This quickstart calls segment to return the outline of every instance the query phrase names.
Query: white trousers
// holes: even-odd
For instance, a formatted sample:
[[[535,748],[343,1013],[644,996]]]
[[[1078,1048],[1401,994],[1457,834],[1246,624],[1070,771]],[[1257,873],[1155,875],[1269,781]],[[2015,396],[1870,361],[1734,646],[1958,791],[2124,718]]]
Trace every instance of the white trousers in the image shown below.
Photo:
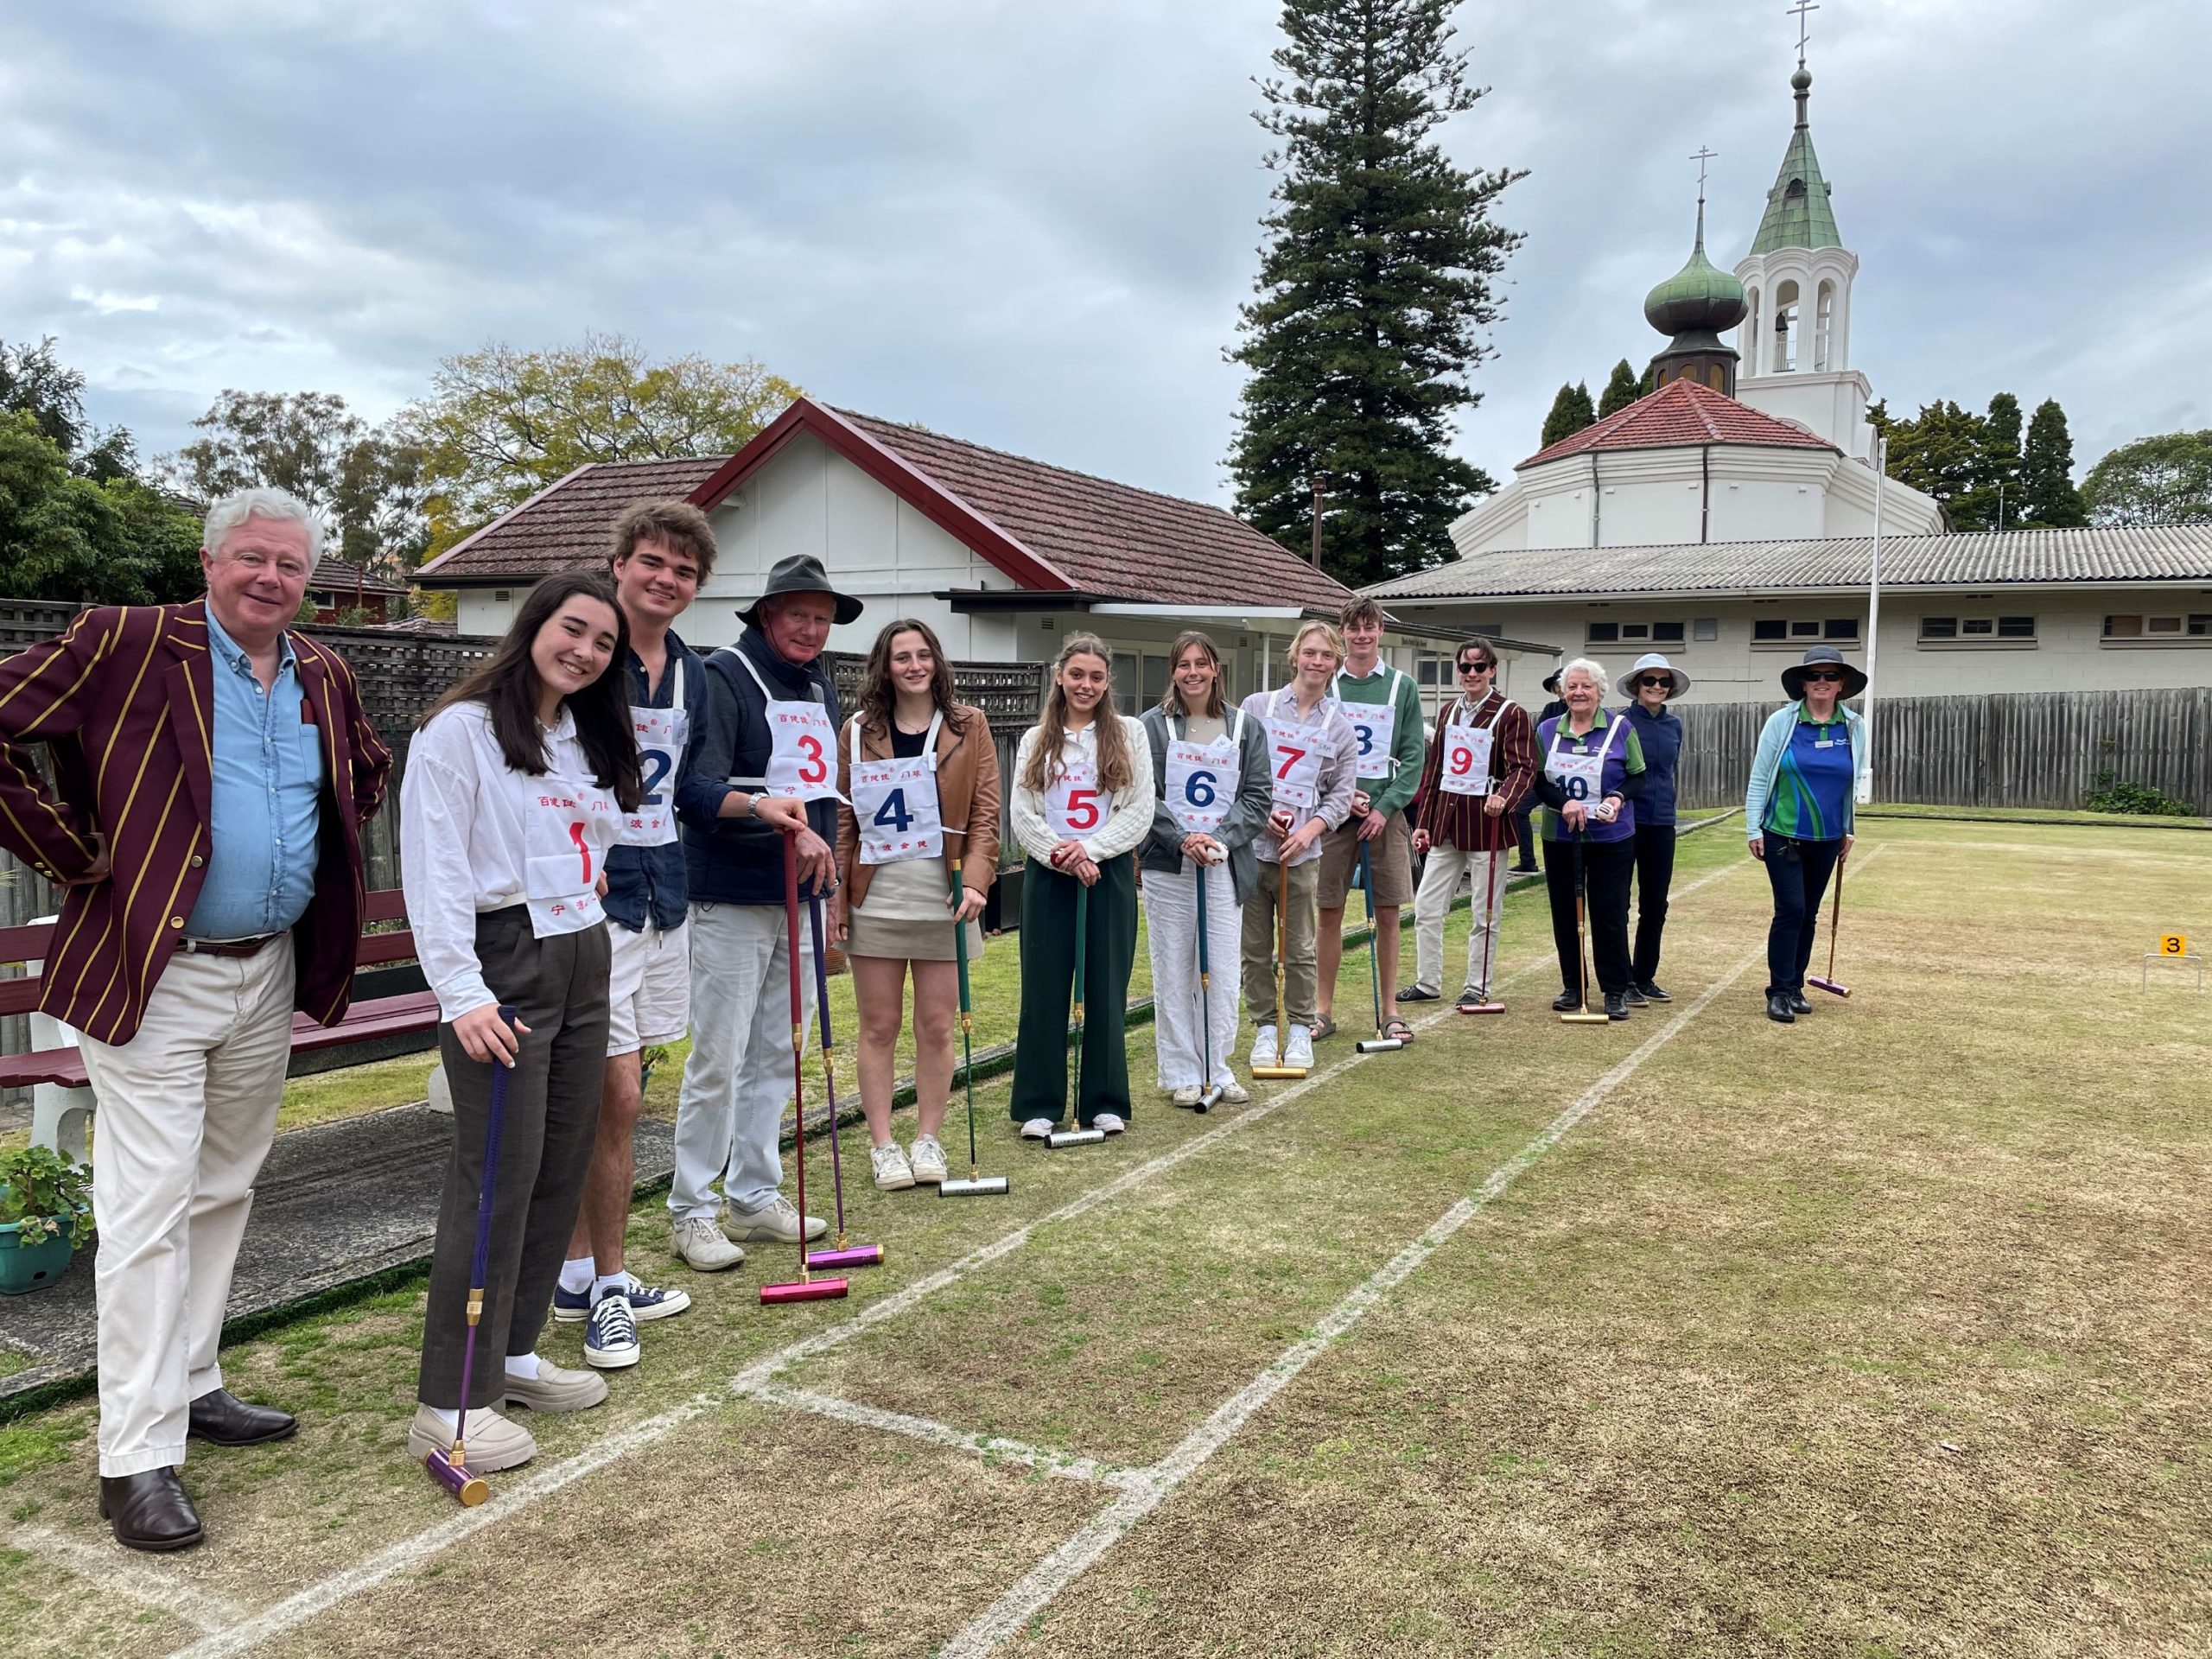
[[[692,1046],[684,1070],[674,1139],[674,1173],[668,1205],[676,1218],[713,1217],[719,1205],[711,1185],[721,1179],[723,1196],[734,1210],[754,1211],[771,1203],[781,1187],[780,1120],[793,1091],[793,1036],[789,995],[790,954],[782,906],[698,903],[690,912]],[[810,1027],[815,1003],[814,954],[804,909],[798,929],[803,1016],[800,1040]],[[818,1086],[818,1064],[809,1070]]]
[[[1478,1000],[1486,999],[1494,974],[1510,853],[1470,852],[1441,842],[1430,848],[1415,899],[1416,984],[1420,988],[1441,995],[1444,923],[1464,877],[1471,877],[1472,906],[1465,988],[1473,991]]]
[[[1211,1032],[1212,1077],[1204,1077],[1197,921],[1197,874],[1188,860],[1179,875],[1146,869],[1142,880],[1152,974],[1159,1084],[1165,1088],[1234,1083],[1230,1062],[1239,1026],[1239,957],[1242,913],[1226,865],[1206,872],[1207,941],[1211,988],[1206,1001]]]
[[[79,1046],[99,1107],[93,1148],[94,1212],[100,1236],[96,1261],[100,1473],[112,1478],[183,1465],[190,1402],[223,1386],[217,1351],[237,1254],[251,1207],[254,1183],[272,1141],[290,1050],[295,982],[293,942],[288,934],[247,959],[178,954],[162,969],[137,1033],[119,1047],[80,1036]]]

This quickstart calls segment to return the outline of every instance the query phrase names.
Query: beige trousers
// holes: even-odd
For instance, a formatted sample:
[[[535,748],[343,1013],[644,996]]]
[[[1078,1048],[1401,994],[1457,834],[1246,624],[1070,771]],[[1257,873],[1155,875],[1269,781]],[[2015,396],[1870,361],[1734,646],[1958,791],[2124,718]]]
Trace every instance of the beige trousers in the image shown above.
[[[1318,1019],[1317,901],[1322,861],[1315,858],[1288,870],[1287,948],[1283,963],[1287,1023],[1311,1027]],[[1255,1027],[1278,1024],[1274,971],[1281,874],[1278,865],[1261,861],[1258,889],[1243,907],[1241,924],[1241,951],[1245,1001]]]
[[[99,1233],[96,1265],[100,1473],[110,1478],[182,1465],[190,1402],[223,1385],[216,1357],[233,1268],[251,1205],[253,1184],[271,1144],[289,1055],[295,986],[293,942],[287,935],[247,959],[179,954],[162,970],[137,1034],[120,1047],[80,1038],[89,1081],[99,1101],[93,1149],[94,1213]]]
[[[1463,878],[1471,880],[1471,916],[1464,988],[1475,994],[1475,1001],[1486,999],[1497,971],[1495,955],[1505,893],[1505,872],[1510,849],[1497,854],[1466,851],[1446,843],[1436,843],[1427,854],[1415,902],[1416,985],[1423,990],[1441,995],[1444,933],[1446,918]],[[1494,861],[1498,866],[1494,880],[1490,868]]]

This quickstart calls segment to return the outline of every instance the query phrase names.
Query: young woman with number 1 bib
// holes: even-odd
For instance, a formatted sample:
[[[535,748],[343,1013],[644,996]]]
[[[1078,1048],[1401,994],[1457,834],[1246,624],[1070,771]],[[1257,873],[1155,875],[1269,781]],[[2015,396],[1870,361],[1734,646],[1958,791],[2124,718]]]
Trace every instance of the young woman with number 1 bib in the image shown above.
[[[877,1187],[891,1191],[942,1183],[949,1173],[938,1136],[950,1089],[958,988],[956,927],[966,931],[969,959],[979,959],[984,945],[978,924],[996,874],[1001,787],[995,745],[983,711],[956,702],[950,669],[933,630],[918,620],[888,623],[874,643],[863,671],[857,712],[845,723],[838,750],[838,889],[832,926],[851,963],[860,1028],[858,1071]],[[901,1149],[891,1135],[896,1054],[910,970],[915,1033],[916,1132],[910,1151]],[[948,857],[959,860],[960,884],[955,899]]]
[[[1259,887],[1259,865],[1251,843],[1263,830],[1272,806],[1266,726],[1243,710],[1225,707],[1220,654],[1206,633],[1192,631],[1179,634],[1170,649],[1171,682],[1161,702],[1141,717],[1157,783],[1151,833],[1141,855],[1153,977],[1159,1084],[1179,1106],[1199,1107],[1211,1090],[1233,1104],[1249,1098],[1230,1067],[1238,1021],[1237,959],[1243,906]],[[1206,983],[1201,1007],[1201,964]]]
[[[550,576],[532,588],[493,659],[444,696],[414,737],[402,791],[402,878],[418,958],[440,1007],[440,1051],[455,1113],[435,1243],[410,1459],[451,1447],[464,1409],[468,1468],[478,1475],[514,1466],[536,1453],[531,1433],[497,1414],[502,1404],[556,1413],[594,1407],[607,1398],[601,1375],[558,1368],[536,1356],[592,1160],[608,1043],[610,945],[601,909],[603,859],[644,793],[624,677],[629,633],[612,583],[594,573]],[[469,1304],[494,1067],[511,1067],[493,1189],[480,1323]],[[489,1362],[473,1370],[470,1400],[461,1399],[464,1347],[469,1326],[478,1325]]]
[[[1021,1012],[1010,1110],[1026,1138],[1046,1140],[1066,1109],[1069,1024],[1079,935],[1084,942],[1084,1019],[1078,1066],[1080,1086],[1076,1114],[1082,1127],[1117,1135],[1131,1116],[1123,1032],[1127,988],[1134,957],[1137,917],[1135,851],[1152,829],[1154,798],[1149,747],[1139,721],[1119,715],[1112,706],[1110,649],[1094,636],[1080,632],[1068,637],[1055,659],[1042,716],[1020,741],[1010,804],[1011,827],[1027,855],[1020,893]]]

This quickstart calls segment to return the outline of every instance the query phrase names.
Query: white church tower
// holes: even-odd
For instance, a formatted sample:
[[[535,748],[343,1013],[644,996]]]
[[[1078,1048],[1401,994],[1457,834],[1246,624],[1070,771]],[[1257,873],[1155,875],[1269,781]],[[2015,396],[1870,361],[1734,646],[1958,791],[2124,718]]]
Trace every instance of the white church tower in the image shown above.
[[[1804,64],[1802,29],[1798,67],[1790,79],[1796,99],[1796,124],[1751,248],[1733,270],[1745,289],[1748,309],[1736,341],[1741,361],[1736,396],[1742,402],[1770,415],[1801,424],[1858,461],[1871,457],[1872,433],[1864,416],[1872,391],[1866,376],[1850,365],[1850,299],[1859,259],[1841,244],[1831,203],[1831,188],[1821,175],[1809,129],[1808,109],[1812,77]]]

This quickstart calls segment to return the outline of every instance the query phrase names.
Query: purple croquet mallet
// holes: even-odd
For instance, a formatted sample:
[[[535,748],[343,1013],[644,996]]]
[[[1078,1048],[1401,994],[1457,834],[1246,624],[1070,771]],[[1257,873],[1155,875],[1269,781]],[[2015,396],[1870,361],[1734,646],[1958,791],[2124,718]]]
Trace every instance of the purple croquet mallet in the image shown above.
[[[842,1183],[841,1130],[834,1084],[834,1046],[830,1022],[829,988],[820,895],[810,894],[807,899],[810,934],[814,949],[822,1065],[830,1121],[836,1228],[836,1249],[808,1252],[807,1263],[809,1269],[836,1272],[854,1268],[879,1265],[884,1261],[884,1248],[879,1245],[849,1245]]]

